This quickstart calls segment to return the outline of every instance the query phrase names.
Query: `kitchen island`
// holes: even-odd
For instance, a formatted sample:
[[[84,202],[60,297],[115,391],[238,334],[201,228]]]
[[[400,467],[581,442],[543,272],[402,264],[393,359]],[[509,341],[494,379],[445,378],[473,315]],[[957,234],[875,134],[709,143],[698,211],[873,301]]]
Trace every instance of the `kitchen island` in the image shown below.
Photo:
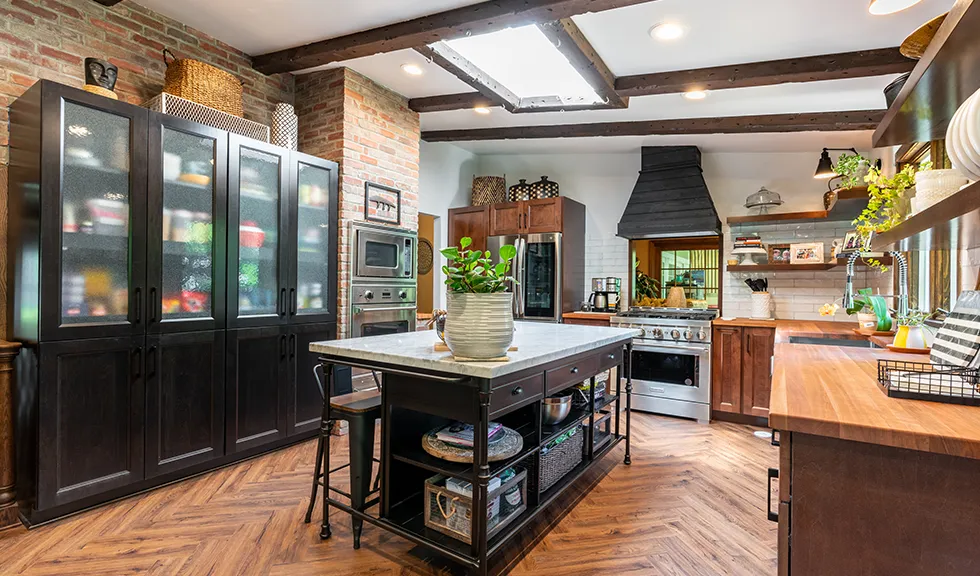
[[[784,326],[776,345],[769,419],[770,426],[779,431],[780,468],[770,470],[770,478],[779,478],[778,510],[770,506],[770,518],[779,524],[779,574],[799,576],[835,574],[947,575],[980,573],[980,561],[973,533],[980,520],[980,493],[975,482],[980,476],[980,408],[890,397],[877,384],[877,359],[928,362],[928,357],[903,355],[875,348],[789,343],[789,336],[816,336],[825,331],[797,326],[797,332]],[[845,331],[837,336],[850,339]]]
[[[491,559],[561,494],[619,443],[625,441],[625,463],[630,464],[629,435],[630,380],[625,381],[625,412],[621,420],[621,378],[611,384],[607,394],[595,395],[596,376],[616,367],[621,375],[636,330],[526,322],[517,322],[513,346],[506,362],[455,362],[449,352],[435,352],[438,335],[431,331],[312,343],[309,350],[318,354],[328,376],[333,363],[383,372],[380,498],[376,515],[367,508],[324,497],[323,536],[330,536],[327,506],[338,508],[354,517],[404,537],[481,575],[487,575]],[[499,487],[501,493],[515,487],[520,490],[519,507],[506,517],[473,513],[468,534],[449,536],[445,530],[433,530],[427,516],[453,516],[447,501],[429,500],[425,482],[444,483],[446,479],[460,479],[472,484],[472,511],[498,506],[492,485],[504,472],[512,478]],[[437,458],[422,448],[423,435],[458,421],[474,425],[473,463],[459,463]],[[542,400],[585,381],[589,382],[588,403],[557,424],[545,425],[541,418]],[[490,461],[487,439],[492,422],[502,424],[520,438],[517,452],[498,461]],[[558,442],[577,434],[581,449],[575,453],[554,449]],[[551,478],[556,468],[563,470],[559,478]]]

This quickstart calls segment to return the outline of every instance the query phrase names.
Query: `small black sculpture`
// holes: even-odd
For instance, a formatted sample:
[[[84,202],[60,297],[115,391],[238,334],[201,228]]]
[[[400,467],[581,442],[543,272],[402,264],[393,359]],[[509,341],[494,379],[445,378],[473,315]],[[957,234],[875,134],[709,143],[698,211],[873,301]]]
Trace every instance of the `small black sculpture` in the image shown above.
[[[85,77],[86,85],[98,86],[109,91],[113,91],[115,86],[118,74],[118,68],[114,65],[107,61],[95,58],[85,58],[84,62],[85,70]]]

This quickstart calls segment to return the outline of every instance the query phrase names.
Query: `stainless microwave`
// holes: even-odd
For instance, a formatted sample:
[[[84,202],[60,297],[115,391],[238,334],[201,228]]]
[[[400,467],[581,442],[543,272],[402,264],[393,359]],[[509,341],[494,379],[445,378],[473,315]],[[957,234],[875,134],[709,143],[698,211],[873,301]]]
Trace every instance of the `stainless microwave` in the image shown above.
[[[417,242],[417,233],[408,230],[360,223],[352,223],[353,270],[352,283],[383,280],[413,282],[416,278],[415,270]]]

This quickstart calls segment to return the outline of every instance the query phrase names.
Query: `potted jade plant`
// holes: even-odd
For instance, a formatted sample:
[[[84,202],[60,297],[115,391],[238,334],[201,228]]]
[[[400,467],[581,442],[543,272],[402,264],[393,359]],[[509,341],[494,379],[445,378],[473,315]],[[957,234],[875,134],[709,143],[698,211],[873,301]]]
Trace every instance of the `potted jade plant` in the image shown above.
[[[442,269],[446,277],[447,293],[447,313],[445,325],[445,342],[454,356],[471,359],[492,359],[504,357],[513,340],[513,293],[506,291],[508,284],[516,282],[509,274],[512,260],[517,252],[513,245],[503,245],[499,251],[499,262],[493,265],[490,252],[467,250],[472,243],[472,238],[465,237],[460,240],[460,246],[443,249],[441,253],[450,261]]]
[[[892,328],[892,322],[885,299],[881,296],[872,294],[870,287],[858,291],[853,299],[854,305],[846,310],[848,315],[857,315],[858,321],[858,333],[869,335],[877,332],[890,332]]]
[[[915,309],[911,309],[905,316],[898,317],[897,322],[899,326],[892,345],[899,348],[914,349],[924,349],[928,348],[923,327],[927,314]]]

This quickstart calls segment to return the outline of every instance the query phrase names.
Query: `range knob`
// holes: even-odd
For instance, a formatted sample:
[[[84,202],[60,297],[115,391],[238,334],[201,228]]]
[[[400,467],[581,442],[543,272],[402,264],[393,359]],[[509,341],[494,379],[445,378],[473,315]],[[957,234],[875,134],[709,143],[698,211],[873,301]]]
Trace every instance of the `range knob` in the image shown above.
[[[399,292],[399,298],[402,299],[406,299],[407,297],[408,296],[406,291],[403,290]]]
[[[368,300],[370,300],[374,298],[374,293],[370,290],[368,290],[363,293],[363,297]]]
[[[677,329],[673,329],[670,334],[672,338],[676,340],[681,338],[681,332]]]
[[[702,329],[698,331],[697,336],[698,340],[704,341],[707,337],[706,332]]]
[[[692,330],[688,329],[684,331],[684,337],[686,340],[690,340],[693,338],[693,334]]]

